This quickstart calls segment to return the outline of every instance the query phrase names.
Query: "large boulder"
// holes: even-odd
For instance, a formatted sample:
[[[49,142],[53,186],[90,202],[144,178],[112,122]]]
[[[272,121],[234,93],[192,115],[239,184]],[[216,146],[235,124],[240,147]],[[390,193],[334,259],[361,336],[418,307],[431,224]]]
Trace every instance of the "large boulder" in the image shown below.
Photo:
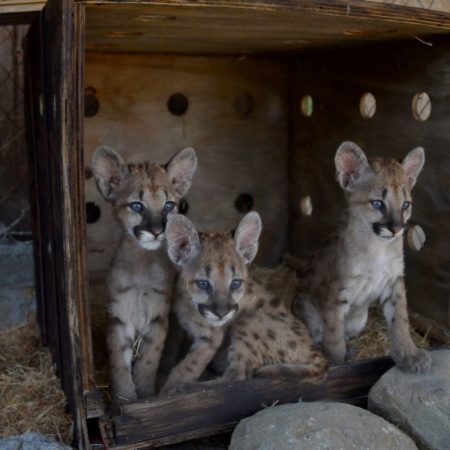
[[[414,438],[420,449],[426,449],[439,450],[450,449],[450,350],[440,350],[431,352],[432,358],[432,366],[426,374],[421,375],[404,373],[395,367],[386,372],[372,388],[369,394],[369,409],[397,425]]]
[[[299,403],[267,408],[240,422],[233,433],[229,450],[334,450],[338,449],[347,450],[412,450],[417,448],[412,440],[387,421],[361,408],[341,403],[322,402],[304,403]]]

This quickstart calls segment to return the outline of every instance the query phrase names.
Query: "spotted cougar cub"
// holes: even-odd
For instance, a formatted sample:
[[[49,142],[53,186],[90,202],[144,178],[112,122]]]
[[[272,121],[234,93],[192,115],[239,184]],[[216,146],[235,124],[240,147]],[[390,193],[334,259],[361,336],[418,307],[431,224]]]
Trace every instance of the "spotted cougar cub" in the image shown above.
[[[167,257],[164,239],[167,219],[170,214],[176,212],[181,199],[188,191],[198,162],[193,148],[186,148],[178,153],[164,166],[146,161],[136,164],[127,164],[119,153],[103,145],[94,152],[92,166],[100,192],[106,200],[112,203],[114,214],[123,229],[123,233],[113,259],[107,281],[110,297],[109,311],[110,319],[107,341],[110,356],[112,387],[115,401],[130,401],[153,394],[156,374],[166,334],[172,288],[174,281],[174,268]]]
[[[256,256],[261,228],[260,216],[254,211],[244,216],[234,234],[219,232],[197,232],[193,224],[184,216],[177,214],[169,216],[166,231],[169,257],[181,270],[174,307],[179,323],[193,339],[193,343],[185,358],[172,370],[162,392],[170,390],[176,386],[192,382],[198,379],[214,356],[222,343],[226,332],[230,333],[227,368],[219,381],[242,380],[252,376],[258,368],[261,375],[268,376],[278,369],[277,364],[284,364],[285,371],[291,369],[305,378],[314,378],[324,373],[327,364],[324,358],[312,348],[312,340],[305,325],[291,314],[283,296],[283,291],[269,292],[263,283],[256,280],[248,271],[248,265]]]
[[[392,358],[403,371],[422,372],[428,368],[431,361],[427,352],[417,349],[410,336],[404,280],[403,234],[412,210],[411,191],[424,164],[425,158],[423,149],[419,147],[411,151],[400,163],[392,159],[382,158],[367,159],[362,150],[354,142],[343,142],[338,149],[335,158],[338,182],[345,192],[348,205],[343,226],[338,233],[315,257],[304,280],[293,310],[296,315],[306,321],[316,343],[322,342],[324,354],[333,362],[343,362],[346,355],[346,340],[360,333],[366,325],[369,305],[378,298],[390,330]]]

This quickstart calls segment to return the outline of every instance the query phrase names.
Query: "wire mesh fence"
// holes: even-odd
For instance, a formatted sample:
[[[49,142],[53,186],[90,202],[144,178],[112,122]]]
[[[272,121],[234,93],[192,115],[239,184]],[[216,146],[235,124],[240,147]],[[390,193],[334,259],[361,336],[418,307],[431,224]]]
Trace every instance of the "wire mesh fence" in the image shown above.
[[[2,26],[0,30],[0,240],[31,239],[31,223],[29,199],[29,176],[24,113],[24,85],[22,41],[27,31],[27,26]]]

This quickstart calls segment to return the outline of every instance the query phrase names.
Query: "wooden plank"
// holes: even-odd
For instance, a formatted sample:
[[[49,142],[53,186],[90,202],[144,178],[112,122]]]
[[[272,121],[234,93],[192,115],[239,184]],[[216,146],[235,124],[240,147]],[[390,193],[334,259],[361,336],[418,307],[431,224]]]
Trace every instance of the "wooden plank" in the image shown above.
[[[30,24],[37,20],[41,11],[45,4],[45,0],[2,0],[0,3],[0,26],[9,25]]]
[[[283,53],[291,54],[300,50],[341,45],[345,46],[365,44],[378,41],[400,39],[411,39],[415,36],[422,37],[437,33],[448,33],[450,29],[450,15],[441,12],[374,3],[357,0],[331,0],[249,1],[208,1],[194,2],[186,0],[166,1],[121,2],[115,1],[87,1],[87,49],[100,51],[178,53],[226,54]]]
[[[432,10],[437,11],[446,12],[450,12],[450,2],[447,0],[433,0],[429,1],[417,0],[403,0],[401,4],[403,7],[407,7]],[[367,0],[367,1],[387,4],[391,4],[393,5],[398,4],[398,0]]]
[[[91,393],[95,389],[89,311],[86,292],[87,284],[85,265],[85,214],[84,191],[83,132],[84,6],[75,6],[71,0],[50,0],[43,11],[42,20],[45,78],[46,83],[44,93],[47,130],[48,157],[50,185],[46,193],[46,200],[51,206],[51,219],[53,227],[52,241],[47,242],[46,250],[54,261],[54,270],[51,275],[56,295],[57,316],[46,325],[57,330],[60,349],[57,361],[59,365],[62,383],[75,424],[75,440],[78,448],[89,448],[85,395],[95,398]]]
[[[34,262],[38,321],[44,345],[50,346],[58,355],[58,336],[54,327],[55,335],[51,337],[52,329],[47,323],[47,317],[50,317],[49,308],[55,308],[55,299],[51,276],[52,270],[52,265],[45,247],[52,234],[52,226],[48,207],[48,203],[45,199],[48,192],[49,181],[47,176],[50,172],[47,165],[48,164],[46,130],[45,116],[40,111],[39,103],[43,100],[42,93],[44,89],[42,58],[42,38],[38,22],[31,26],[24,42],[24,82],[25,116],[27,136],[27,143],[31,178],[30,187],[30,204],[33,218]],[[59,359],[59,356],[54,355],[54,359]]]
[[[450,267],[449,263],[450,245],[448,238],[450,234],[450,181],[448,170],[450,163],[448,124],[450,112],[450,87],[448,74],[450,65],[449,38],[430,38],[431,47],[420,43],[395,43],[354,50],[327,51],[301,57],[298,62],[295,89],[293,93],[293,159],[291,165],[291,205],[293,250],[301,259],[307,259],[327,235],[334,230],[345,206],[343,193],[335,181],[334,154],[339,144],[345,140],[353,140],[363,148],[369,156],[384,155],[401,159],[414,147],[422,145],[426,152],[426,163],[413,192],[414,204],[411,222],[421,225],[427,237],[423,251],[415,252],[406,247],[406,281],[410,306],[422,314],[448,326],[449,306]],[[422,123],[414,119],[411,109],[413,95],[425,91],[431,96],[431,117]],[[359,112],[360,96],[366,92],[371,92],[377,100],[376,113],[372,119],[364,119]],[[310,94],[315,102],[312,117],[304,117],[300,111],[301,97]],[[300,215],[299,200],[306,195],[312,196],[313,214],[308,217]]]
[[[392,367],[393,363],[388,357],[374,360],[333,367],[325,381],[318,384],[303,384],[297,379],[258,379],[206,387],[193,392],[159,397],[151,400],[123,406],[121,415],[112,419],[115,432],[117,448],[136,448],[153,447],[232,430],[239,421],[268,406],[298,401],[333,400],[351,402],[361,404],[371,387],[385,371]]]

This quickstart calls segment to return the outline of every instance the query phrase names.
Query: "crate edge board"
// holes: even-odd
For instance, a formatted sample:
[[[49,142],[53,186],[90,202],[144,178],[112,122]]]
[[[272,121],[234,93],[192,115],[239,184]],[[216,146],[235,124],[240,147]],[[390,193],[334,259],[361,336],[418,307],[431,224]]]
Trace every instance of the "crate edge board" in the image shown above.
[[[387,7],[376,3],[369,6],[360,0],[353,3],[347,12],[347,2],[331,3],[327,0],[288,2],[240,2],[236,0],[229,2],[212,2],[208,0],[200,3],[183,1],[107,2],[83,3],[87,9],[87,50],[114,52],[159,52],[162,48],[168,53],[223,54],[291,54],[304,50],[334,46],[349,46],[403,39],[426,39],[431,35],[450,33],[450,14],[413,8],[406,11],[396,5]],[[206,43],[201,37],[206,33],[210,36]]]
[[[314,12],[320,15],[331,15],[368,18],[372,17],[387,18],[410,18],[419,17],[428,18],[448,17],[449,14],[441,10],[416,7],[401,4],[373,2],[369,0],[263,0],[256,1],[248,0],[203,0],[196,2],[189,0],[74,0],[74,2],[89,5],[107,5],[122,4],[170,6],[185,6],[193,8],[210,7],[229,9],[244,9],[260,11],[273,11],[285,9]]]
[[[380,376],[393,366],[393,362],[388,356],[339,366],[332,367],[325,381],[315,384],[304,384],[292,378],[275,379],[252,379],[245,381],[210,386],[190,392],[158,397],[150,401],[143,401],[122,406],[121,416],[112,417],[111,422],[115,434],[116,444],[120,448],[137,444],[154,446],[182,441],[191,438],[205,436],[228,430],[241,420],[257,412],[265,406],[270,406],[275,403],[279,404],[296,402],[301,398],[305,401],[327,400],[334,401],[351,401],[364,397]]]

